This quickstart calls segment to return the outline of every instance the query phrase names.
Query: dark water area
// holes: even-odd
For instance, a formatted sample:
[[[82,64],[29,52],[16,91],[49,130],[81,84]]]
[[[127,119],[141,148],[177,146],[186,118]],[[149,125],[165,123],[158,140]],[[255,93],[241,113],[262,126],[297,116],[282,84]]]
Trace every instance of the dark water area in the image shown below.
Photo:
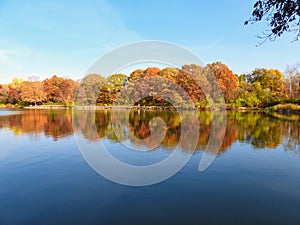
[[[177,112],[121,111],[100,110],[96,111],[48,110],[34,110],[14,111],[0,110],[0,225],[15,224],[234,224],[300,224],[300,120],[298,116],[250,112],[229,112],[222,114],[207,112],[198,112],[196,122],[192,112],[182,113],[182,118]],[[97,173],[84,158],[78,142],[78,136],[88,143],[103,143],[112,155],[122,161],[133,165],[142,166],[160,162],[170,156],[177,146],[183,154],[193,154],[186,165],[173,176],[159,183],[147,186],[135,187],[127,186],[112,182]],[[205,153],[216,157],[210,166],[203,172],[199,172],[199,163]],[[217,149],[206,148],[213,133],[216,141],[220,143]],[[217,126],[222,117],[226,126]],[[141,151],[132,148],[152,150]],[[195,144],[192,152],[191,143]],[[162,120],[152,120],[158,117]]]

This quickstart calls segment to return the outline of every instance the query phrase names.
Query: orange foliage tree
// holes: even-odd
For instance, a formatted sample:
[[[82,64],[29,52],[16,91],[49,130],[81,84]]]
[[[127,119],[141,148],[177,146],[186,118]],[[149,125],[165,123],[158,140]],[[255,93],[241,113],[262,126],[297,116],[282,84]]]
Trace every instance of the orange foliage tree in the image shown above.
[[[67,79],[59,77],[55,75],[52,78],[44,80],[43,83],[45,94],[46,92],[47,101],[58,102],[64,103],[66,104],[70,103],[74,101],[74,93],[78,85],[77,83],[70,79]]]
[[[229,68],[224,64],[220,62],[215,62],[211,64],[206,65],[210,73],[216,77],[219,87],[223,93],[226,101],[234,100],[236,98],[238,87],[238,80],[237,78]],[[212,93],[214,93],[214,90],[212,90]]]
[[[9,91],[7,87],[3,85],[0,84],[0,103],[6,103],[8,98],[8,91]]]
[[[25,102],[32,103],[36,104],[45,100],[46,100],[46,93],[44,92],[43,83],[38,81],[33,81],[35,82],[29,81],[25,81],[21,84],[20,89],[20,99]]]

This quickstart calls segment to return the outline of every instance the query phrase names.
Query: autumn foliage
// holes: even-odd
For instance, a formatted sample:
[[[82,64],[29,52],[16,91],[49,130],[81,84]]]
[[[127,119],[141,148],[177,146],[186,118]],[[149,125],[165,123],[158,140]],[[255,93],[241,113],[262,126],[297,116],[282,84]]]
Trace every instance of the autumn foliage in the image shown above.
[[[4,85],[0,85],[0,103],[8,104],[29,105],[46,104],[50,103],[68,105],[111,105],[115,104],[120,105],[136,105],[185,106],[191,103],[200,108],[207,108],[213,103],[225,103],[233,107],[257,107],[271,102],[292,99],[296,100],[300,98],[300,72],[295,69],[290,69],[286,78],[283,73],[275,69],[258,68],[247,74],[243,74],[239,76],[233,73],[224,63],[217,62],[201,66],[193,64],[189,65],[184,65],[180,68],[159,68],[151,67],[144,70],[140,69],[134,70],[128,77],[124,74],[113,74],[105,78],[98,74],[89,74],[82,79],[77,81],[55,75],[42,81],[25,81],[22,79],[14,78],[11,83]]]
[[[25,102],[33,103],[36,105],[37,102],[41,102],[45,100],[46,100],[46,93],[44,90],[42,82],[37,82],[25,81],[21,84],[20,89],[20,99]]]
[[[74,93],[77,87],[77,83],[70,79],[64,79],[66,78],[57,77],[56,75],[52,77],[52,78],[44,80],[43,83],[44,92],[46,93],[46,100],[48,101],[66,103],[70,103],[74,101]]]

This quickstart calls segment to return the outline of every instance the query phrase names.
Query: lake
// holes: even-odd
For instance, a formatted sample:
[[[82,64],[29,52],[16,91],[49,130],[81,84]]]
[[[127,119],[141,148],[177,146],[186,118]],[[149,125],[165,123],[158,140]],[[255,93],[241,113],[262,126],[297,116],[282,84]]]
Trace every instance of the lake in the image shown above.
[[[100,110],[96,111],[80,110],[30,110],[16,111],[0,110],[0,225],[21,224],[231,224],[300,224],[300,118],[296,115],[267,114],[258,112],[190,112],[144,111]],[[151,164],[157,164],[172,155],[174,151],[178,151],[178,155],[189,159],[174,176],[152,185],[140,186],[127,186],[112,181],[99,174],[95,166],[105,164],[102,159],[92,163],[85,154],[90,154],[93,150],[84,147],[96,145],[102,143],[110,154],[121,161],[136,167],[146,167]],[[119,174],[120,183],[132,182],[130,175],[106,166],[110,171]],[[199,165],[205,154],[213,159],[201,173]],[[212,138],[214,143],[219,143],[217,147],[207,148]],[[148,182],[146,175],[142,181]],[[102,151],[96,149],[95,154]]]

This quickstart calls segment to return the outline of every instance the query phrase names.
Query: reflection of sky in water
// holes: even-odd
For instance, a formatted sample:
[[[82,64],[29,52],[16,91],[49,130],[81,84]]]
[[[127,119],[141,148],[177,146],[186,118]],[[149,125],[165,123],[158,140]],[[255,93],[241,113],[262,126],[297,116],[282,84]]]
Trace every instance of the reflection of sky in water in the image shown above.
[[[157,148],[153,151],[141,151],[139,150],[140,146],[136,145],[135,145],[127,140],[127,146],[122,143],[118,143],[112,142],[107,139],[103,139],[103,143],[106,147],[106,148],[112,156],[125,163],[127,163],[131,165],[142,166],[150,165],[161,161],[168,157],[172,152],[173,151],[167,151],[163,148]],[[136,147],[137,150],[130,149],[131,145],[132,146]]]
[[[7,116],[17,114],[19,114],[23,111],[18,111],[6,110],[0,109],[0,116]]]
[[[0,151],[0,163],[8,157],[11,149],[13,148],[15,142],[15,138],[13,134],[7,130],[0,130],[0,141],[1,139],[0,146],[1,144]],[[0,114],[1,116],[1,112],[0,110]]]

